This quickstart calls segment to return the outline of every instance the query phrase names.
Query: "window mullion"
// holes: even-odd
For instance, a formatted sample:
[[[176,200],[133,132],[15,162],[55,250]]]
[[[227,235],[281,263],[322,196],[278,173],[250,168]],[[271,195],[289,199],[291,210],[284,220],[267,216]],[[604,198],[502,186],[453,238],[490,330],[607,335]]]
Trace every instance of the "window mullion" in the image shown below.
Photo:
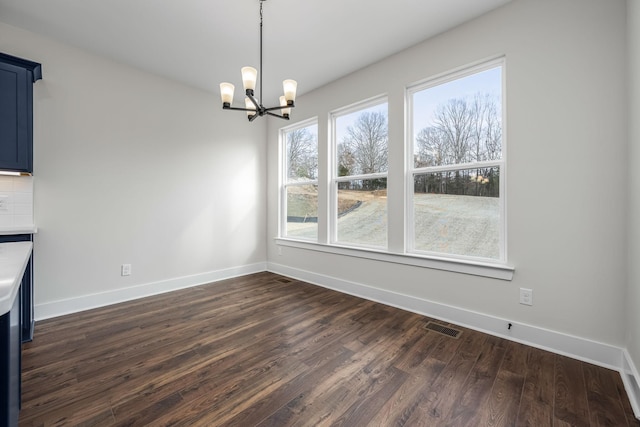
[[[446,165],[432,166],[416,168],[412,168],[412,172],[415,174],[426,173],[430,173],[452,171],[466,169],[473,169],[488,168],[502,165],[503,161],[500,159],[498,160],[484,161],[480,162],[464,163],[450,164]]]
[[[334,180],[336,182],[346,182],[356,180],[361,180],[376,179],[387,178],[388,174],[386,171],[382,173],[376,173],[368,174],[354,175],[335,177]]]

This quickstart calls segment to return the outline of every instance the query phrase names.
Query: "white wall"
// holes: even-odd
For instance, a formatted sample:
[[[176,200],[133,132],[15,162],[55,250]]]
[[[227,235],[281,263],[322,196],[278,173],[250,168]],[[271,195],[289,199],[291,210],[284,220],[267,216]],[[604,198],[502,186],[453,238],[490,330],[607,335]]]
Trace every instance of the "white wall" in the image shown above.
[[[277,130],[281,123],[269,122],[268,165],[269,186],[268,209],[268,260],[272,264],[370,286],[467,310],[620,347],[625,344],[626,228],[627,168],[625,10],[625,0],[566,0],[560,1],[516,0],[510,4],[299,98],[293,116],[296,121],[318,116],[320,143],[325,144],[328,111],[383,93],[389,94],[390,168],[402,164],[404,85],[486,58],[506,55],[508,257],[516,272],[512,282],[284,247],[280,256],[273,238],[277,235]],[[530,307],[518,304],[520,286],[534,289],[534,305]],[[402,183],[390,183],[389,198],[402,197]],[[393,227],[398,227],[398,211],[389,212]],[[326,146],[321,146],[320,164],[326,164]]]
[[[221,111],[218,96],[188,87],[105,59],[4,24],[0,24],[0,51],[42,63],[44,78],[34,86],[34,152],[35,220],[39,230],[35,238],[35,296],[37,317],[48,316],[154,292],[257,269],[264,269],[265,249],[265,124],[246,125],[246,116]],[[119,266],[124,263],[132,263],[132,276],[121,278]]]
[[[636,0],[628,0],[627,5],[628,28],[629,76],[629,169],[630,175],[629,184],[630,188],[629,195],[629,285],[627,301],[627,322],[628,327],[627,342],[627,349],[637,370],[640,369],[640,265],[638,261],[640,257],[640,171],[638,167],[640,160],[640,123],[638,119],[640,115],[640,3]],[[640,395],[637,395],[638,400],[640,404]],[[636,379],[640,382],[640,378]]]

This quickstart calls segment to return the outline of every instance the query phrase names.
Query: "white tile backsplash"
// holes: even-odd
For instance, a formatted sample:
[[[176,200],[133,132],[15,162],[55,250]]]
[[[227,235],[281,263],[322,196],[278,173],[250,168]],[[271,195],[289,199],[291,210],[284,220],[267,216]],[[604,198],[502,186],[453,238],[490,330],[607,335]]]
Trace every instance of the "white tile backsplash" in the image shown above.
[[[29,227],[33,225],[33,215],[13,215],[13,226],[20,227]]]
[[[22,192],[14,191],[13,194],[13,203],[16,204],[32,204],[33,200],[33,193],[31,192]]]
[[[21,176],[19,177],[14,177],[13,184],[13,191],[18,192],[22,192],[26,193],[33,194],[33,176]]]
[[[10,214],[10,207],[12,206],[11,201],[11,196],[8,194],[0,193],[0,215],[5,215]]]
[[[30,226],[34,225],[33,204],[33,176],[8,176],[0,175],[0,227],[13,227]]]
[[[14,204],[13,209],[13,213],[14,215],[31,216],[32,224],[33,222],[33,205],[31,204]]]

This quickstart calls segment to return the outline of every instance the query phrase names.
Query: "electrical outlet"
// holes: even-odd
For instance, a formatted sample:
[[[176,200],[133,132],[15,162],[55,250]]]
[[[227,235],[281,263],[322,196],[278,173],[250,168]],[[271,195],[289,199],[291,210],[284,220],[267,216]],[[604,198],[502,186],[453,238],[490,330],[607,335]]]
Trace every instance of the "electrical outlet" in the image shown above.
[[[533,293],[532,289],[520,288],[520,304],[527,305],[533,305]]]
[[[131,275],[131,264],[122,264],[121,267],[121,275],[123,276],[127,276]]]
[[[279,245],[277,251],[279,256],[282,256],[282,247],[280,246]]]

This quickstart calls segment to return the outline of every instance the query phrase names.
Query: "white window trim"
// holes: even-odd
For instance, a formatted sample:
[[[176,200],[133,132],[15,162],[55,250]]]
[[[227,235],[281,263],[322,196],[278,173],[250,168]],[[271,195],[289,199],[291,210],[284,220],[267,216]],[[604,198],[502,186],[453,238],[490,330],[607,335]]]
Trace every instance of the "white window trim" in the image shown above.
[[[313,242],[308,242],[296,239],[281,238],[274,238],[277,245],[313,251],[366,259],[384,262],[427,268],[509,281],[513,279],[514,268],[505,264],[432,256],[409,253],[399,254],[371,248],[359,248],[335,244],[325,244]]]
[[[406,174],[405,179],[406,197],[405,202],[405,253],[410,256],[443,258],[468,263],[485,263],[485,259],[461,255],[426,252],[415,249],[414,193],[413,188],[414,176],[418,174],[471,169],[485,167],[499,167],[501,179],[499,185],[500,198],[499,203],[501,222],[499,230],[499,244],[500,248],[499,259],[487,259],[488,264],[507,266],[507,254],[506,177],[506,158],[507,154],[506,129],[506,93],[505,74],[506,64],[505,57],[503,56],[451,71],[409,86],[405,89],[405,96],[407,108],[406,126],[407,144],[405,163]],[[502,99],[502,123],[503,127],[501,159],[497,160],[428,167],[415,168],[413,156],[414,151],[413,116],[413,95],[418,92],[469,76],[496,67],[502,67],[501,91]]]

